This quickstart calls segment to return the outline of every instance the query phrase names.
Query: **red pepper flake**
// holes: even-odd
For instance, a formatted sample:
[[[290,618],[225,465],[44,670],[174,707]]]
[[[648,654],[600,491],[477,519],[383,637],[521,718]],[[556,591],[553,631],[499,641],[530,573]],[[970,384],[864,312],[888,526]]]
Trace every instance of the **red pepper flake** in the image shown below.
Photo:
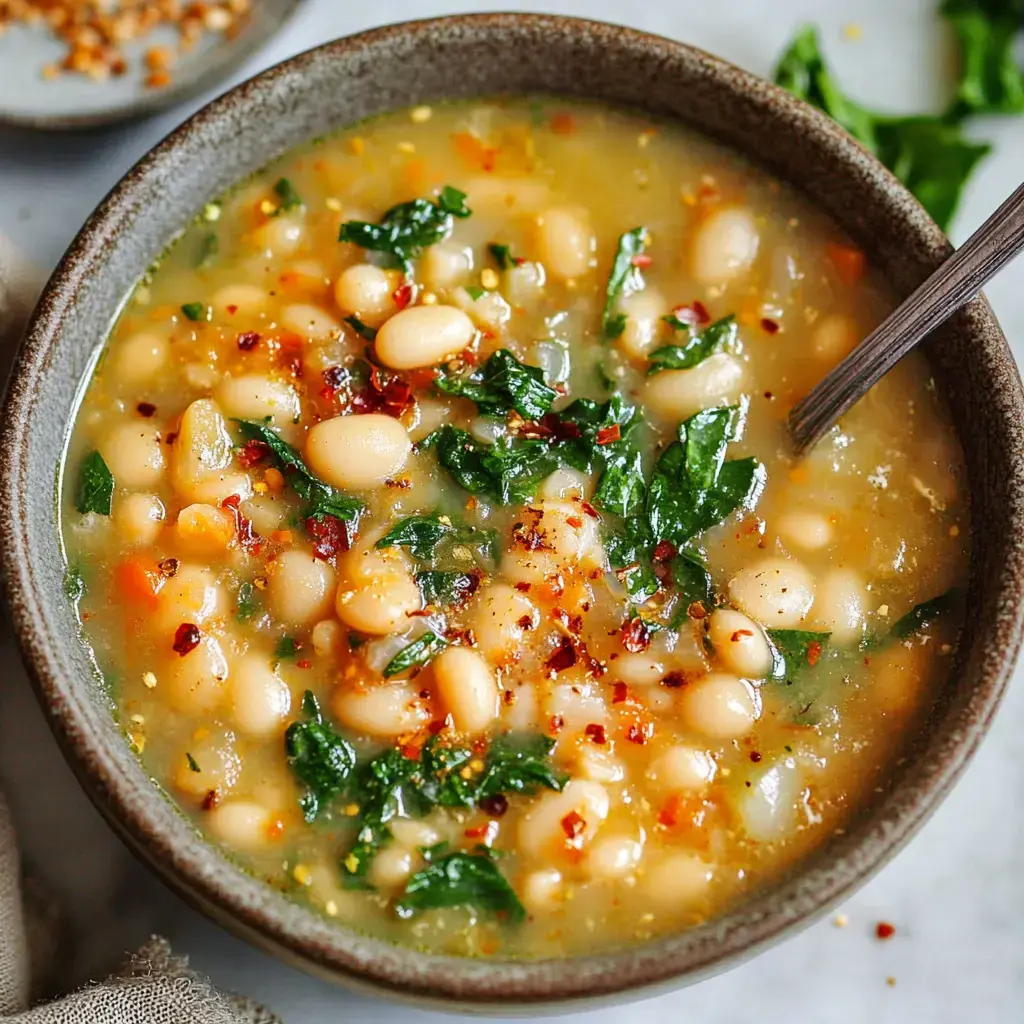
[[[177,573],[181,564],[178,559],[174,557],[169,557],[158,563],[158,567],[162,576],[166,578],[173,578]]]
[[[749,755],[749,758],[752,763],[758,763],[762,760],[762,756],[760,752],[756,751],[752,751]]]
[[[464,830],[464,836],[467,838],[482,838],[488,835],[490,824],[489,822],[473,826]]]
[[[895,935],[896,931],[895,926],[888,922],[878,922],[875,930],[876,938],[882,941],[890,940]]]
[[[571,811],[561,819],[561,826],[567,838],[573,840],[577,838],[582,834],[586,827],[586,821],[576,810]]]
[[[231,304],[226,306],[226,310],[229,315],[234,315],[237,311],[239,307],[235,304]]]
[[[599,518],[599,514],[592,504],[587,501],[583,500],[580,504],[582,511],[591,518],[597,519]]]
[[[779,332],[780,326],[776,321],[769,318],[762,318],[760,322],[761,328],[768,334],[773,335]]]
[[[229,495],[220,503],[222,508],[230,510],[235,520],[236,535],[239,545],[248,553],[257,554],[262,547],[263,539],[255,532],[251,520],[240,512],[240,495]]]
[[[515,583],[515,588],[521,592],[525,593],[529,592],[531,588],[531,584],[528,582],[521,581]]]
[[[596,445],[605,445],[619,441],[621,437],[621,429],[618,423],[598,429],[596,440]]]
[[[221,799],[219,790],[215,789],[210,789],[205,795],[200,807],[205,811],[209,811],[213,809],[219,804]]]
[[[646,744],[653,735],[654,729],[653,723],[647,722],[642,724],[635,723],[630,725],[626,735],[627,740],[633,743],[640,745]]]
[[[525,614],[517,620],[517,626],[521,629],[525,630],[533,628],[533,620],[532,616],[528,614]]]
[[[146,418],[152,417],[156,412],[156,407],[154,404],[147,402],[140,402],[137,406],[137,410],[138,414]]]
[[[687,613],[689,617],[696,620],[703,620],[707,615],[706,609],[701,601],[693,601],[688,607]]]
[[[743,628],[745,629],[739,629],[733,632],[730,638],[730,642],[735,643],[742,642],[742,638],[748,636],[752,637],[754,635],[753,631]]]
[[[405,309],[411,302],[413,295],[413,286],[409,281],[404,281],[393,293],[393,300],[396,306],[399,311]]]
[[[599,723],[589,723],[585,729],[585,735],[594,743],[598,745],[605,745],[607,742],[607,736],[605,726]]]
[[[652,635],[649,626],[638,616],[625,623],[620,632],[620,637],[622,644],[629,653],[639,653],[647,649],[651,642]]]
[[[260,340],[260,334],[253,331],[243,332],[238,334],[236,341],[238,349],[248,352],[254,349]]]
[[[329,561],[338,553],[347,552],[350,548],[352,540],[347,523],[333,516],[326,515],[321,517],[307,517],[304,523],[307,532],[313,540],[313,551],[314,557],[324,561]]]
[[[297,668],[302,669],[307,669],[311,668],[311,662],[307,659],[301,659],[296,662]]]
[[[661,681],[661,685],[673,689],[678,689],[684,687],[688,681],[684,672],[678,670],[668,673]]]
[[[419,760],[422,750],[420,746],[412,742],[401,745],[400,749],[403,756],[409,760]]]
[[[567,516],[566,521],[568,525],[577,530],[583,528],[583,521],[580,517],[574,516]]]
[[[253,468],[270,456],[270,447],[264,442],[257,439],[251,439],[246,441],[236,456],[236,460],[242,468],[247,469]]]
[[[164,439],[166,444],[170,445],[174,444],[178,436],[177,432],[169,432]]]
[[[695,300],[688,305],[676,307],[672,312],[677,319],[686,325],[692,327],[698,327],[711,323],[711,318],[709,312],[702,302]]]
[[[479,801],[479,806],[482,811],[493,818],[501,818],[507,811],[509,806],[507,798],[503,794],[499,793],[492,796],[485,797]]]
[[[547,660],[546,667],[548,673],[552,676],[576,664],[577,658],[574,646],[570,638],[564,636],[560,638],[559,644]]]
[[[822,651],[822,644],[816,641],[809,644],[807,648],[806,657],[808,665],[812,667],[816,665],[820,658]]]
[[[626,683],[620,681],[613,684],[613,704],[622,703],[626,701],[628,696],[628,688]]]
[[[632,257],[631,262],[632,266],[642,269],[650,267],[653,262],[653,258],[649,254],[643,253],[638,253]]]
[[[183,623],[176,629],[173,645],[174,651],[183,657],[196,648],[201,641],[201,632],[195,624]]]
[[[564,718],[560,715],[553,715],[549,721],[549,732],[554,733],[560,732],[564,725]]]
[[[665,562],[670,560],[676,556],[677,550],[674,544],[667,540],[661,540],[655,546],[653,550],[652,557],[653,561],[659,563]]]

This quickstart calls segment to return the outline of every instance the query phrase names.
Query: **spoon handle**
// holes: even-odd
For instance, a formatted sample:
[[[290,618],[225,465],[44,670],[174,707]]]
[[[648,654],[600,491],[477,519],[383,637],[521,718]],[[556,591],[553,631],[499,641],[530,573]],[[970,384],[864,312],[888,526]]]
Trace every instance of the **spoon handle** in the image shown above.
[[[801,454],[815,444],[843,414],[847,411],[908,352],[959,308],[977,295],[983,286],[1024,248],[1024,187],[1023,183],[958,250],[952,254],[929,278],[791,410],[789,422],[797,453]]]

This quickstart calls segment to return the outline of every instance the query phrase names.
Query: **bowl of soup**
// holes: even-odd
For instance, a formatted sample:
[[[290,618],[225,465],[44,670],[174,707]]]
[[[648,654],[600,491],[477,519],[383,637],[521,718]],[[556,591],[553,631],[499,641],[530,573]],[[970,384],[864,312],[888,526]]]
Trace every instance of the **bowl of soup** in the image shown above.
[[[124,837],[178,892],[236,932],[310,972],[394,996],[493,1011],[635,994],[708,975],[821,914],[888,859],[938,803],[980,741],[1005,685],[1021,635],[1021,388],[1004,337],[980,299],[886,377],[806,458],[794,456],[785,425],[789,409],[948,254],[950,245],[907,192],[833,123],[763,81],[675,41],[566,18],[496,14],[410,23],[332,43],[282,64],[211,104],[143,159],[90,219],[51,281],[18,359],[4,417],[4,563],[10,604],[26,660],[57,733],[90,794]]]

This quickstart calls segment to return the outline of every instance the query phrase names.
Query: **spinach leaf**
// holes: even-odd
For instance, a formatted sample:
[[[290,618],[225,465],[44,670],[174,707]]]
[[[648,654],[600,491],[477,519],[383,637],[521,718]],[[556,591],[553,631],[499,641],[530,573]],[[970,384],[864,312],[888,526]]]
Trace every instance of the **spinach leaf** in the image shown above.
[[[951,24],[957,40],[960,60],[959,79],[954,100],[948,117],[958,119],[969,114],[1014,113],[1024,111],[1024,75],[1014,55],[1015,42],[1024,25],[1024,2],[1020,0],[945,0],[940,7],[941,15]]]
[[[772,649],[773,663],[771,674],[771,679],[793,681],[806,669],[816,665],[831,636],[831,632],[820,632],[790,629],[768,629],[766,633]]]
[[[902,640],[925,630],[931,626],[935,620],[953,608],[959,599],[959,592],[954,588],[934,598],[918,604],[896,622],[891,629],[890,634]]]
[[[381,549],[397,546],[405,546],[415,558],[424,561],[431,560],[436,546],[445,538],[455,531],[455,527],[436,513],[426,515],[417,515],[404,518],[376,542],[375,547]]]
[[[83,514],[92,512],[103,515],[110,515],[115,480],[99,451],[94,450],[83,458],[79,471],[76,501],[76,509]]]
[[[873,153],[903,181],[942,228],[947,228],[957,206],[964,185],[975,165],[989,152],[989,145],[968,141],[957,126],[942,118],[931,116],[902,117],[874,113],[844,96],[828,69],[821,52],[816,30],[811,26],[804,26],[779,61],[774,80],[799,97],[823,110]]]
[[[180,308],[183,314],[188,320],[195,322],[202,320],[210,320],[211,316],[210,310],[203,302],[192,302],[183,304]]]
[[[525,920],[526,912],[513,889],[495,863],[490,852],[473,854],[462,852],[454,852],[441,857],[411,876],[401,897],[395,907],[399,917],[408,918],[424,910],[457,906],[468,906],[478,910],[501,914],[513,923]]]
[[[304,695],[302,706],[307,720],[291,723],[285,734],[285,749],[287,761],[295,775],[307,787],[299,802],[307,822],[313,821],[329,802],[343,790],[355,766],[356,758],[354,748],[323,719],[318,702],[312,692],[307,690]]]
[[[405,647],[394,656],[384,669],[383,674],[385,678],[389,678],[408,670],[415,666],[426,664],[436,655],[447,647],[447,641],[432,632],[428,631]]]
[[[560,791],[568,780],[568,775],[554,770],[548,758],[555,745],[555,740],[541,734],[509,733],[494,738],[488,750],[484,772],[479,778],[474,798],[476,802],[507,793],[530,795],[543,788]]]
[[[349,325],[355,332],[360,337],[369,342],[373,342],[376,338],[378,331],[374,328],[367,325],[354,314],[343,318],[343,322]]]
[[[685,343],[664,346],[653,351],[649,357],[648,375],[671,369],[688,369],[700,363],[716,352],[727,350],[736,345],[737,331],[735,316],[731,315],[714,322],[698,332],[692,330],[689,326],[671,314],[664,318],[674,329],[688,332],[690,336]]]
[[[446,743],[439,736],[435,736],[424,746],[421,757],[422,777],[418,789],[419,796],[429,806],[461,807],[470,808],[475,807],[477,782],[476,777],[465,768],[476,757],[471,749]]]
[[[249,420],[236,419],[242,433],[247,440],[258,440],[267,446],[277,466],[284,474],[293,491],[309,504],[304,516],[318,519],[329,515],[351,523],[356,523],[363,509],[362,502],[335,489],[315,476],[308,468],[296,449],[283,440],[269,425]]]
[[[455,218],[466,218],[472,213],[465,203],[466,195],[450,186],[444,186],[436,201],[418,199],[396,205],[385,212],[379,224],[355,221],[348,221],[341,225],[338,238],[340,242],[349,242],[368,250],[385,253],[408,272],[411,268],[411,261],[422,253],[423,249],[444,240],[451,234]]]
[[[541,368],[520,363],[507,349],[500,349],[490,356],[483,368],[466,375],[442,372],[434,383],[441,392],[471,399],[483,414],[492,415],[514,409],[527,420],[539,419],[547,413],[558,396],[556,391],[546,385]]]
[[[237,600],[236,620],[241,623],[251,620],[259,612],[260,603],[253,583],[244,580],[238,587]]]
[[[467,602],[479,586],[479,574],[475,574],[450,571],[427,570],[416,574],[414,578],[425,604],[440,607],[459,606]]]
[[[405,546],[417,561],[428,568],[447,570],[453,572],[478,567],[491,569],[496,561],[497,534],[495,530],[479,528],[465,524],[436,512],[411,516],[401,520],[374,545],[379,549],[395,546]]]
[[[522,263],[522,259],[514,257],[509,246],[504,244],[494,243],[488,244],[488,250],[498,267],[503,270],[509,269]]]
[[[660,582],[653,570],[651,552],[654,545],[654,540],[646,519],[638,517],[626,521],[620,530],[605,530],[604,543],[610,566],[625,583],[630,601],[636,605],[642,605],[660,590]]]
[[[80,601],[86,592],[86,584],[81,571],[78,567],[68,566],[64,574],[62,587],[66,598],[75,605]]]
[[[219,253],[219,239],[216,233],[212,232],[208,232],[202,236],[198,246],[195,262],[195,266],[199,269],[203,269],[208,267],[214,262],[215,258]]]
[[[283,636],[278,641],[275,647],[274,656],[280,660],[286,660],[295,657],[298,650],[298,645],[294,638],[287,636]]]
[[[680,550],[670,564],[673,583],[681,599],[681,611],[685,612],[692,602],[699,602],[710,608],[712,595],[712,579],[705,563],[697,552],[689,548]]]
[[[190,770],[195,773],[201,773],[202,770],[190,752],[186,752],[186,760]]]
[[[275,184],[273,188],[276,195],[280,201],[280,205],[277,212],[287,212],[293,209],[302,207],[304,204],[301,197],[289,179],[282,177]]]
[[[647,243],[647,232],[645,227],[637,227],[620,236],[606,288],[606,295],[602,318],[602,329],[606,338],[614,339],[620,336],[625,329],[627,317],[623,314],[614,312],[616,304],[626,290],[640,287],[641,282],[639,273],[634,263],[635,257],[643,253]]]

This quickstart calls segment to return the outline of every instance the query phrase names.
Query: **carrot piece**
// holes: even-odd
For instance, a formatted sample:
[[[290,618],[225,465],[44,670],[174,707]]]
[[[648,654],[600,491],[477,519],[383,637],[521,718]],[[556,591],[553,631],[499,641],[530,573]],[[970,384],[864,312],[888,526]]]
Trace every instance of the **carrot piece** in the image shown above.
[[[129,607],[141,605],[150,609],[155,608],[159,593],[166,579],[154,559],[139,555],[131,557],[119,563],[114,572],[114,579],[117,594],[123,603]]]
[[[866,263],[864,254],[861,250],[851,246],[834,243],[826,243],[826,255],[833,265],[841,282],[847,285],[854,285],[863,277]]]
[[[463,131],[453,134],[452,141],[457,155],[468,164],[479,167],[486,172],[494,171],[497,150],[484,144],[479,138],[467,131]]]

